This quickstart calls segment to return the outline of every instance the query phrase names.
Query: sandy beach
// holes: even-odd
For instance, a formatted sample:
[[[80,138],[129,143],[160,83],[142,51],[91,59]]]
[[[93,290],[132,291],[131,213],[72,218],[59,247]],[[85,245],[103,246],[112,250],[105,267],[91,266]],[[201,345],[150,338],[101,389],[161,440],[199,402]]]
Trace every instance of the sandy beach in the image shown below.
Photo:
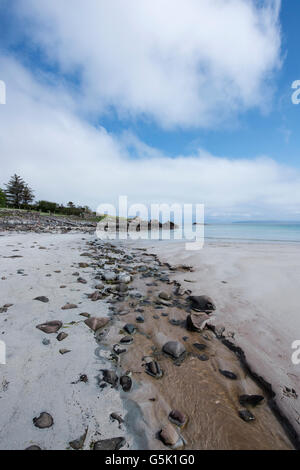
[[[217,308],[208,321],[219,329],[224,325],[223,336],[242,347],[253,370],[271,384],[276,396],[276,404],[294,429],[299,432],[299,400],[292,390],[299,391],[299,366],[293,366],[291,345],[299,331],[297,279],[300,269],[298,249],[291,245],[210,244],[197,254],[188,252],[178,243],[154,242],[104,243],[87,234],[52,235],[29,233],[0,236],[0,303],[1,339],[7,346],[7,364],[0,366],[0,449],[24,449],[34,445],[44,449],[69,449],[81,437],[79,448],[160,449],[168,448],[159,437],[159,431],[170,425],[169,414],[174,409],[183,413],[187,422],[183,428],[173,425],[171,440],[187,449],[292,449],[295,442],[268,406],[269,396],[242,367],[237,357],[210,330],[190,331],[184,322],[191,311],[188,301],[189,294],[211,296]],[[59,331],[69,335],[62,341],[58,341],[55,334],[46,334],[35,327],[48,321],[60,321],[64,324]],[[264,402],[256,408],[241,406],[239,397],[246,394],[263,396]],[[84,323],[88,316],[109,319],[109,323],[95,333]],[[37,428],[32,421],[45,411],[53,417],[53,425],[45,429]],[[164,346],[171,341],[177,342],[185,350],[179,359],[164,353]],[[153,362],[158,363],[163,373],[158,380],[145,372]],[[239,415],[241,409],[248,409],[256,420],[246,423]],[[229,371],[236,376],[231,381],[219,371]],[[47,297],[48,303],[33,299],[41,296]],[[62,310],[67,304],[74,304],[74,308]],[[105,375],[105,371],[111,372],[109,381]]]

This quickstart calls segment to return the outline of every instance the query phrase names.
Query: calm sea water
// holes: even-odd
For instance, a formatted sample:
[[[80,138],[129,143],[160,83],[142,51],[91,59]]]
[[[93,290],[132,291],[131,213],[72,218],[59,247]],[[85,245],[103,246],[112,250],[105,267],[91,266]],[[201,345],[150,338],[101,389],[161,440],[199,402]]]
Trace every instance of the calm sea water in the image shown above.
[[[231,241],[238,241],[253,242],[257,241],[270,242],[289,242],[300,243],[300,223],[254,223],[240,224],[233,223],[229,224],[209,224],[204,226],[205,240],[208,241],[218,240]]]

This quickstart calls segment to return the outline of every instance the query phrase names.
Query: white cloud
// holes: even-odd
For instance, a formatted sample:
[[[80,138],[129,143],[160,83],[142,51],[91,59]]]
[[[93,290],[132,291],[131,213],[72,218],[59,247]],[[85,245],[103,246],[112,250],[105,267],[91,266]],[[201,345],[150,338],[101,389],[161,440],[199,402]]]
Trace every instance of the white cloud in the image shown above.
[[[18,0],[17,9],[24,26],[24,17],[31,20],[28,24],[28,34],[32,41],[43,46],[48,58],[58,63],[63,73],[80,72],[82,80],[82,92],[85,100],[79,103],[90,111],[101,112],[113,108],[121,115],[152,119],[164,127],[185,126],[214,127],[245,110],[254,107],[266,108],[270,94],[270,76],[280,65],[280,54],[281,40],[278,19],[280,0],[268,0],[264,2],[253,0],[87,0],[53,0],[49,1],[31,0]]]
[[[299,218],[300,194],[300,171],[280,165],[268,158],[258,158],[253,160],[216,157],[202,150],[193,155],[168,158],[160,151],[147,146],[133,135],[126,133],[120,137],[108,133],[101,127],[97,129],[79,118],[74,111],[75,105],[71,98],[62,90],[43,87],[21,66],[11,59],[0,58],[0,71],[7,85],[7,104],[0,106],[0,143],[1,147],[0,162],[0,187],[15,172],[21,174],[36,191],[38,198],[66,202],[73,200],[77,203],[88,204],[95,208],[102,202],[115,203],[119,195],[128,195],[130,203],[147,203],[156,202],[205,203],[207,215],[226,214],[229,218],[246,216],[272,218],[281,217],[289,219]],[[129,156],[131,147],[143,158],[134,160]]]

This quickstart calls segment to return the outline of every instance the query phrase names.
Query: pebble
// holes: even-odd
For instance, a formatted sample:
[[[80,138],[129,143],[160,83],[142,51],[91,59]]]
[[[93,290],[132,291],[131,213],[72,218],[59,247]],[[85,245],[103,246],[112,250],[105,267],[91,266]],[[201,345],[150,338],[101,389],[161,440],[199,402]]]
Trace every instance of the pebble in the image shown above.
[[[42,331],[47,334],[50,334],[57,333],[59,330],[63,325],[64,324],[60,321],[52,321],[39,325],[37,325],[36,328]]]
[[[46,297],[44,296],[40,296],[36,298],[33,300],[39,301],[44,303],[48,303],[49,301],[50,300]]]
[[[85,433],[77,439],[73,441],[69,442],[70,447],[75,450],[79,450],[82,449],[83,446],[86,439],[87,433],[87,429],[86,429]]]
[[[60,309],[65,310],[75,309],[79,307],[75,304],[68,303]]]
[[[151,361],[146,364],[146,369],[145,369],[147,374],[157,379],[161,378],[163,374],[162,370],[161,370],[160,366],[157,361]]]
[[[42,341],[42,344],[46,346],[50,345],[51,341],[48,339],[44,338]]]
[[[168,423],[168,424],[164,426],[161,430],[159,434],[160,438],[165,445],[172,448],[173,449],[180,447],[183,443],[182,444],[182,440],[176,430],[172,425]]]
[[[221,370],[220,368],[219,372],[225,377],[231,380],[237,380],[237,375],[232,372],[225,370]]]
[[[114,387],[116,386],[118,381],[118,377],[115,371],[109,370],[103,370],[103,381],[113,386]]]
[[[211,298],[205,295],[201,295],[203,296],[191,296],[187,299],[190,301],[192,309],[198,312],[201,312],[210,313],[215,310],[216,310],[216,306]]]
[[[107,318],[89,317],[91,318],[86,319],[84,322],[87,326],[95,332],[101,328],[105,327],[109,322],[109,319]]]
[[[87,284],[87,281],[83,278],[79,277],[77,280],[77,282],[83,284]]]
[[[64,355],[71,352],[70,350],[66,349],[60,349],[59,351],[61,355]]]
[[[123,337],[120,341],[121,344],[125,344],[128,345],[132,344],[134,340],[133,339],[131,336],[127,336]]]
[[[115,451],[119,450],[123,447],[125,446],[126,442],[124,438],[122,437],[116,437],[118,438],[107,439],[99,441],[97,441],[94,445],[93,450],[106,451]]]
[[[102,275],[102,276],[105,281],[111,282],[117,280],[117,274],[113,272],[107,272]]]
[[[48,413],[46,412],[42,412],[39,417],[35,417],[33,420],[34,425],[39,428],[42,429],[44,429],[52,427],[54,423],[52,416]]]
[[[250,422],[255,420],[255,418],[253,414],[248,410],[244,409],[245,410],[240,410],[239,413],[240,418],[244,420],[246,422]]]
[[[200,351],[203,351],[208,348],[207,347],[205,344],[195,343],[194,342],[193,346]]]
[[[122,354],[127,352],[127,350],[123,348],[123,350],[120,346],[120,345],[117,344],[113,346],[113,351],[118,355]]]
[[[122,376],[120,379],[120,385],[121,385],[124,392],[129,392],[131,390],[132,386],[132,379],[128,376]]]
[[[136,321],[139,323],[144,323],[145,321],[144,317],[141,315],[140,315],[136,317]]]
[[[239,403],[244,406],[249,405],[253,406],[254,407],[261,403],[264,399],[264,397],[260,395],[241,395],[239,398]]]
[[[24,450],[33,451],[41,451],[42,449],[37,445],[34,445],[30,446]]]
[[[169,419],[172,423],[178,425],[176,426],[182,427],[186,424],[187,420],[186,416],[181,412],[177,410],[172,410],[169,415]]]
[[[127,324],[124,326],[124,330],[130,335],[134,334],[135,332],[136,334],[136,327],[132,324]]]
[[[63,332],[59,333],[56,339],[60,342],[67,338],[68,336],[68,334]]]

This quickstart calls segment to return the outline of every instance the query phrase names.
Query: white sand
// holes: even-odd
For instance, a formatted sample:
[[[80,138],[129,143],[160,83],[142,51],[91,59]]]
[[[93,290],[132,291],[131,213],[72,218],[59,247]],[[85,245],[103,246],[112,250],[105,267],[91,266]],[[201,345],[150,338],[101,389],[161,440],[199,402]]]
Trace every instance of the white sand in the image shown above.
[[[48,235],[26,234],[0,236],[0,307],[8,303],[15,304],[5,313],[0,313],[0,340],[5,341],[7,349],[7,365],[0,365],[0,449],[23,449],[33,444],[37,444],[44,449],[67,449],[69,442],[80,437],[89,427],[85,448],[93,441],[106,438],[124,436],[124,429],[119,429],[118,423],[110,421],[110,413],[116,412],[124,417],[126,413],[124,409],[118,392],[108,387],[101,392],[97,384],[96,376],[102,368],[111,368],[111,364],[103,358],[105,352],[99,351],[92,332],[83,322],[63,330],[70,336],[61,343],[56,340],[56,335],[47,335],[35,328],[38,324],[52,320],[60,320],[66,323],[85,319],[78,314],[85,312],[99,316],[107,315],[108,304],[103,302],[92,302],[84,296],[84,292],[91,292],[91,288],[76,282],[77,277],[72,276],[75,270],[88,280],[91,280],[92,269],[78,269],[78,263],[88,260],[79,256],[85,249],[83,238],[91,238],[84,235]],[[44,430],[37,429],[33,424],[32,419],[44,411],[48,412],[54,417],[54,427]],[[78,379],[81,374],[87,374],[90,383],[70,384]],[[64,311],[60,308],[68,302],[78,304],[78,309]],[[47,296],[51,302],[47,304],[32,300],[38,296]],[[58,352],[60,348],[71,349],[70,353],[63,356]],[[51,343],[48,347],[42,344],[43,338],[51,339]],[[24,257],[13,259],[4,257],[18,254]],[[20,269],[24,269],[25,276],[16,273]],[[44,250],[37,249],[41,245],[48,249]],[[60,285],[66,285],[67,289],[60,289]],[[53,272],[61,269],[61,273]]]
[[[226,326],[226,332],[235,332],[236,343],[243,348],[249,362],[257,372],[272,384],[277,396],[277,401],[300,434],[300,366],[293,365],[291,358],[293,351],[291,345],[296,340],[300,340],[300,254],[299,245],[283,244],[210,243],[205,245],[204,249],[198,252],[186,251],[184,242],[140,242],[141,246],[149,246],[149,252],[158,254],[162,261],[175,265],[182,263],[193,266],[196,272],[191,273],[175,273],[173,277],[182,282],[183,286],[191,290],[195,295],[207,294],[213,298],[217,306],[214,323]],[[294,388],[299,395],[298,399],[288,396],[284,392],[284,387]],[[196,281],[195,283],[186,283],[184,279]]]

